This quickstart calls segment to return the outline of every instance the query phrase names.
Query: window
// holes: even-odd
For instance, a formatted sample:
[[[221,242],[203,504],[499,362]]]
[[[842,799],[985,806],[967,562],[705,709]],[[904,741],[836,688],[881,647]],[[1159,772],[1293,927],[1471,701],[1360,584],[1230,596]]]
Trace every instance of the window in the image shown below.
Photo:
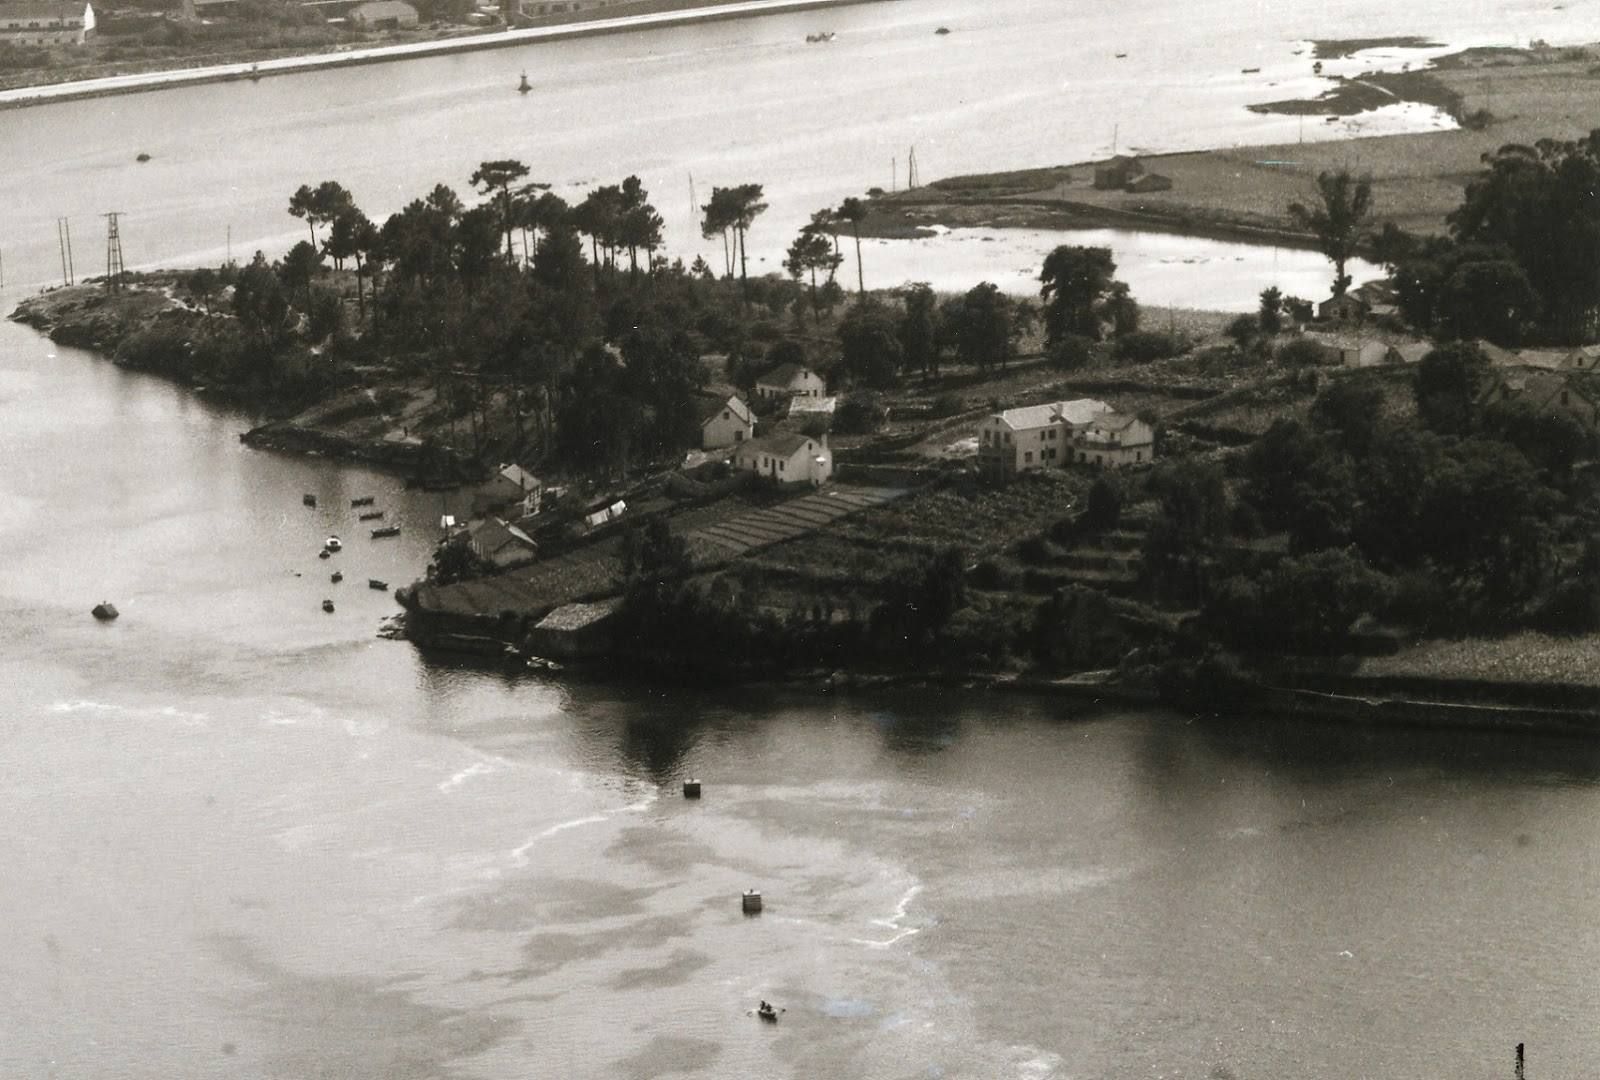
[[[1569,404],[1569,391],[1563,390],[1560,396],[1560,401],[1563,406]]]
[[[1025,463],[1032,463],[1033,459],[1033,453],[1030,451],[1025,452],[1024,459]]]
[[[743,437],[744,432],[740,429],[736,429],[734,433],[735,441],[737,442],[741,442]]]
[[[1005,439],[1005,443],[1008,445],[1012,444],[1012,437],[1011,433],[1007,432],[1004,437]]]
[[[778,467],[779,471],[784,471],[786,463],[782,460],[778,460]]]

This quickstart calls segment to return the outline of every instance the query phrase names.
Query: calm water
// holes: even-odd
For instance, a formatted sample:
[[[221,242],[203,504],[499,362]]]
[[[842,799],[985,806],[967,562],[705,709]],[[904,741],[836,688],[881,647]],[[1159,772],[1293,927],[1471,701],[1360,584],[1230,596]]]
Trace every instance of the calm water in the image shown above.
[[[1170,0],[1128,0],[1115,6],[1059,0],[902,0],[820,12],[778,16],[39,107],[0,113],[0,243],[9,283],[58,279],[57,217],[70,219],[79,272],[104,269],[103,211],[120,210],[129,265],[221,260],[231,225],[233,255],[281,251],[305,232],[283,209],[298,184],[336,177],[378,218],[443,180],[462,190],[477,161],[515,155],[567,197],[636,171],[666,218],[669,250],[721,258],[700,236],[689,184],[703,203],[713,184],[764,181],[772,207],[750,235],[756,270],[776,269],[796,228],[814,210],[873,185],[903,184],[911,146],[924,179],[970,171],[1068,162],[1117,149],[1182,149],[1254,141],[1342,135],[1342,126],[1250,114],[1247,103],[1319,91],[1302,39],[1329,35],[1432,34],[1449,43],[1600,39],[1600,6],[1588,0],[1553,7],[1548,0],[1414,0],[1410,2],[1193,0],[1177,9]],[[1360,121],[1374,131],[1436,127],[1436,113],[1401,109]],[[1328,64],[1329,75],[1385,62],[1375,56]],[[875,284],[896,284],[902,276],[874,261],[866,269]],[[839,35],[832,44],[806,45],[804,35],[826,27]],[[513,93],[523,68],[537,85],[535,94]],[[1259,263],[1239,283],[1247,298],[1257,290]],[[1182,296],[1147,295],[1147,303],[1182,303]]]
[[[0,1074],[22,1077],[228,1078],[813,1077],[1382,1077],[1386,1080],[1506,1077],[1513,1043],[1528,1042],[1539,1077],[1589,1077],[1600,1058],[1599,745],[1459,735],[1372,734],[1151,713],[1092,713],[1059,703],[976,695],[812,696],[595,686],[427,663],[408,645],[373,638],[393,602],[360,579],[406,580],[420,568],[438,504],[362,470],[244,450],[235,438],[248,420],[0,323],[0,972]],[[407,527],[398,541],[365,540],[347,505],[367,493]],[[744,919],[737,895],[751,885],[766,892],[767,912]],[[747,1014],[760,997],[789,1009],[775,1029]],[[343,532],[348,549],[327,563],[314,556],[327,532]],[[704,801],[685,804],[675,783],[691,773],[706,781]],[[125,612],[108,626],[87,615],[105,597]]]
[[[1533,1077],[1578,1079],[1600,1064],[1600,748],[1554,741],[1359,733],[1156,714],[1085,714],[1057,703],[960,695],[827,698],[601,687],[426,663],[407,645],[373,637],[394,601],[361,583],[417,574],[442,503],[367,471],[243,450],[236,437],[249,420],[0,323],[0,1074],[70,1078],[795,1077],[1381,1077],[1391,1080],[1506,1077],[1513,1043],[1528,1043]],[[1151,0],[1122,5],[1114,28],[1093,4],[905,0],[829,14],[830,48],[798,44],[817,18],[792,17],[0,113],[0,245],[10,283],[51,276],[57,215],[73,216],[80,269],[97,261],[94,213],[123,210],[130,262],[220,257],[230,222],[237,252],[297,236],[281,206],[297,183],[336,175],[376,214],[485,157],[518,154],[563,186],[641,171],[668,215],[672,243],[691,248],[687,186],[762,178],[773,193],[757,242],[775,251],[810,210],[885,177],[889,157],[915,141],[924,175],[1069,160],[1107,147],[1114,118],[1124,145],[1198,145],[1293,131],[1238,107],[1260,95],[1238,68],[1288,80],[1296,38],[1318,33],[1439,33],[1453,41],[1600,37],[1596,4],[1187,4],[1182,22]],[[406,528],[398,540],[374,543],[352,522],[347,499],[369,493]],[[768,895],[765,915],[742,919],[736,895],[753,884]],[[789,1008],[775,1029],[745,1014],[763,996]],[[708,784],[699,805],[676,798],[675,780],[692,772]],[[542,92],[517,100],[507,89],[526,65]],[[1233,20],[1249,31],[1196,38],[1188,28]],[[314,556],[330,531],[349,541],[331,565]],[[101,626],[86,611],[105,597],[125,615]]]

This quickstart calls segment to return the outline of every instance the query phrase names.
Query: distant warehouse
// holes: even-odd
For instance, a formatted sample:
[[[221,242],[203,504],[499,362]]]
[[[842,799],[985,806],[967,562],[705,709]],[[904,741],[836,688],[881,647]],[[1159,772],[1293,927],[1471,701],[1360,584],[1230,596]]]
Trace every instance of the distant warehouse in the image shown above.
[[[416,27],[419,22],[418,12],[412,5],[401,0],[372,0],[355,7],[348,16],[351,23],[369,30],[390,30]]]
[[[15,46],[81,45],[94,30],[95,18],[92,6],[79,0],[51,0],[45,3],[34,0],[0,0],[0,44]]]

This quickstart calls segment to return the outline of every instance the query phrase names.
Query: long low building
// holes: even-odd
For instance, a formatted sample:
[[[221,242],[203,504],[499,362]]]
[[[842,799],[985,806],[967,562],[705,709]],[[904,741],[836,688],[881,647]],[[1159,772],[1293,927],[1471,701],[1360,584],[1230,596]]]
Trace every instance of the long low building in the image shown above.
[[[92,6],[80,0],[0,0],[0,43],[15,46],[43,47],[82,44],[95,28],[95,16]]]

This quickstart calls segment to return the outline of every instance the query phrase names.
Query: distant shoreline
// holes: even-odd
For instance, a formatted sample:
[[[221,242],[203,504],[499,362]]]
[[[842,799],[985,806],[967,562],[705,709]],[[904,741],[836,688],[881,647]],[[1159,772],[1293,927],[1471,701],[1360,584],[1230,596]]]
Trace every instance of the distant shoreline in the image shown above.
[[[594,36],[883,1],[879,0],[690,0],[694,5],[675,10],[564,23],[394,45],[376,46],[189,68],[179,68],[58,83],[33,85],[0,91],[0,110],[21,108],[221,82],[251,81],[261,78],[326,69],[386,63],[464,52],[544,43]]]

